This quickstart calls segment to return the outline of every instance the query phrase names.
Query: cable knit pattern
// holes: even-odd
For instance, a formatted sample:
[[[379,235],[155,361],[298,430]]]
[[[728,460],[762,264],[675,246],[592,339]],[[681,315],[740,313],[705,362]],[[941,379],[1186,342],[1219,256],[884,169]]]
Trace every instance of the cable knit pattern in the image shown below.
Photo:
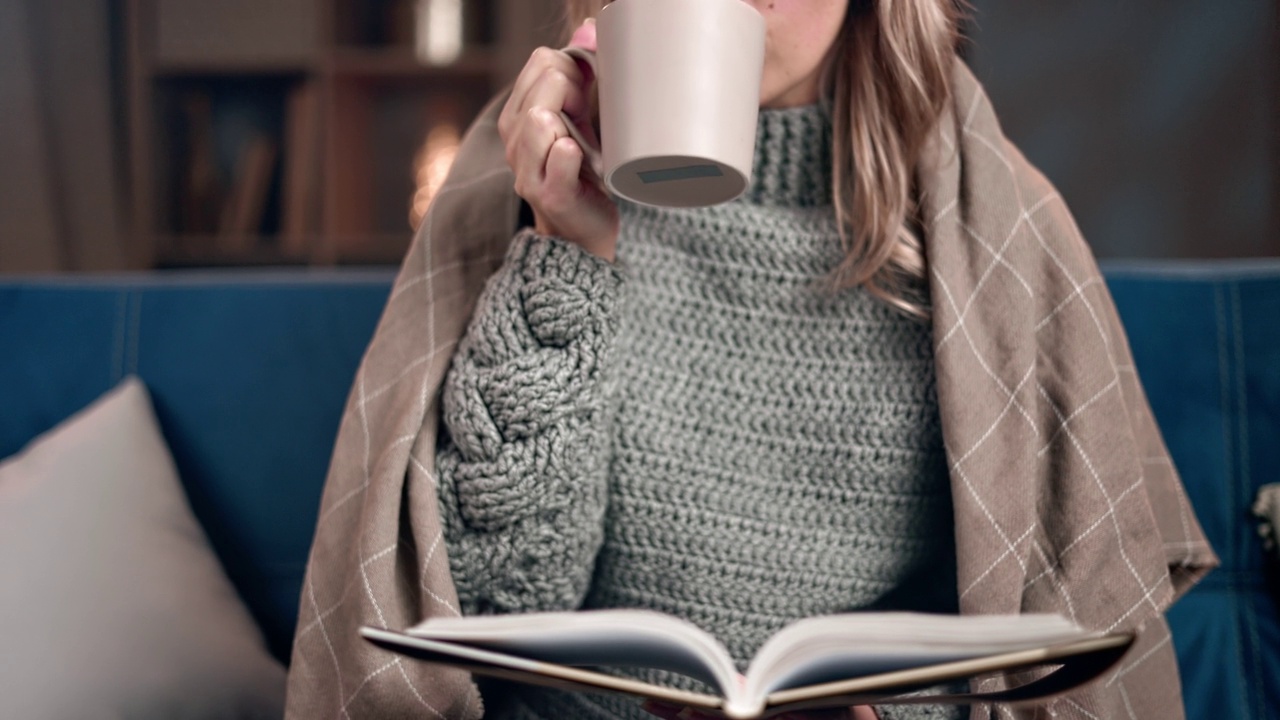
[[[563,241],[524,233],[515,239],[502,269],[495,275],[480,298],[476,317],[458,350],[443,389],[443,427],[437,454],[444,533],[460,602],[466,614],[580,607],[590,583],[592,564],[602,541],[602,522],[607,493],[605,382],[601,380],[616,330],[616,299],[620,279],[616,268]]]
[[[930,327],[899,315],[860,289],[834,292],[824,282],[842,254],[830,199],[830,121],[819,107],[761,111],[752,188],[735,203],[693,211],[623,205],[618,257],[627,277],[621,284],[600,283],[591,271],[577,276],[558,263],[503,269],[469,330],[468,343],[495,348],[495,362],[456,365],[445,389],[477,405],[462,413],[445,396],[446,423],[479,458],[500,457],[505,478],[491,461],[441,463],[442,489],[456,485],[463,532],[448,538],[460,592],[470,599],[481,585],[512,587],[498,572],[515,572],[527,586],[583,590],[583,607],[646,607],[686,618],[721,638],[742,668],[768,636],[801,617],[868,608],[954,611],[956,600],[951,504],[936,401]],[[530,718],[647,717],[630,698],[563,693],[519,686],[511,690],[509,715]],[[536,578],[467,550],[474,545],[513,559],[533,555],[566,564],[533,563],[572,579]],[[509,611],[549,609],[546,592],[524,597],[494,592],[467,607]],[[959,717],[958,708],[882,707],[887,719]],[[630,670],[626,673],[691,689],[698,683],[665,673]],[[583,525],[556,524],[574,512]],[[528,238],[526,246],[568,248]],[[453,425],[472,416],[480,428]],[[530,437],[548,437],[546,445],[529,445]],[[517,345],[526,334],[538,342]]]

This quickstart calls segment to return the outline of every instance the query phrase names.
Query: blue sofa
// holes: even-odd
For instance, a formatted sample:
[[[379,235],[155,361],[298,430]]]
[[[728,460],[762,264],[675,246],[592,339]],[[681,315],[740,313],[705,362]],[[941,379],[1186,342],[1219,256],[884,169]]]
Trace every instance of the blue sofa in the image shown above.
[[[180,272],[88,278],[0,279],[0,459],[101,395],[127,374],[138,374],[148,386],[194,511],[276,656],[287,663],[299,593],[331,446],[350,384],[394,278],[390,270]],[[1124,320],[1147,393],[1205,529],[1224,565],[1172,609],[1170,616],[1182,671],[1188,718],[1221,717],[1248,720],[1280,719],[1280,584],[1263,551],[1249,508],[1259,485],[1279,480],[1280,454],[1280,262],[1112,264],[1103,268]]]

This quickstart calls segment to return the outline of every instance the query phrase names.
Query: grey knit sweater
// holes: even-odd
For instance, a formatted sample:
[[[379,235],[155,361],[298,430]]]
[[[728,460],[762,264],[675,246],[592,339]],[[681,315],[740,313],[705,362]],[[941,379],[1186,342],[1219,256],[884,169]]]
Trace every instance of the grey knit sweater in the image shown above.
[[[898,314],[860,289],[833,292],[823,282],[842,255],[830,199],[830,122],[817,107],[761,111],[753,186],[741,200],[700,210],[651,209],[623,203],[617,265],[609,264],[562,240],[522,232],[482,297],[445,382],[439,456],[440,494],[451,566],[465,614],[627,606],[653,609],[686,618],[721,638],[742,668],[770,634],[801,617],[861,609],[955,610],[954,546],[950,499],[937,410],[929,327]],[[630,698],[570,694],[520,687],[486,694],[491,716],[545,718],[647,717]],[[958,717],[955,708],[881,708],[885,718]],[[696,689],[692,680],[650,671],[626,671],[649,679]]]

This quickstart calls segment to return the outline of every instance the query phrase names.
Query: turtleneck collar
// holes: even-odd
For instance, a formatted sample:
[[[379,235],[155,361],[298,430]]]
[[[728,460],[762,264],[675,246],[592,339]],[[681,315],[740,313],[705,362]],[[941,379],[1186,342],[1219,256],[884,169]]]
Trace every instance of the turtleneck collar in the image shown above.
[[[807,207],[830,205],[832,189],[831,154],[831,122],[829,110],[820,103],[798,107],[777,109],[760,109],[757,126],[752,183],[741,199],[752,204],[776,206]]]

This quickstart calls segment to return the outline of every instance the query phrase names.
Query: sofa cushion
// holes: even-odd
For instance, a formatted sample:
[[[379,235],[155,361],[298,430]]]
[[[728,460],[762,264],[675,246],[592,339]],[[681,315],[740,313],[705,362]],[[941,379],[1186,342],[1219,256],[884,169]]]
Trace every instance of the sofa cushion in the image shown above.
[[[394,271],[379,269],[242,269],[0,279],[0,457],[6,457],[131,374],[144,380],[191,506],[230,578],[261,627],[276,658],[288,660],[304,572],[331,450],[355,371],[388,296]]]
[[[124,717],[137,718],[279,718],[283,710],[284,667],[267,653],[261,634],[219,565],[187,503],[142,384],[132,377],[84,410],[33,441],[22,452],[0,464],[0,620],[4,649],[0,661],[0,718]]]

